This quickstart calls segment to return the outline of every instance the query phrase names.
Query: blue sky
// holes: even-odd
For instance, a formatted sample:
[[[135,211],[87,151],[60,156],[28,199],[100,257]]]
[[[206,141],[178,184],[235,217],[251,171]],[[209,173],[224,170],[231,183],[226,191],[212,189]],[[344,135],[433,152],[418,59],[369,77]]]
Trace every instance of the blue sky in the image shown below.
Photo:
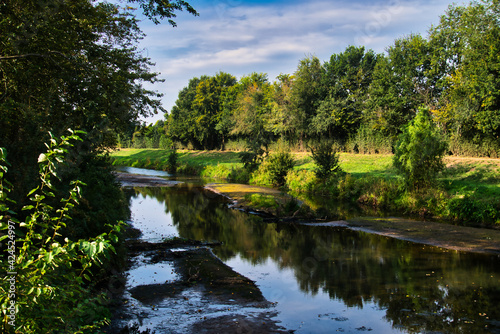
[[[165,82],[146,87],[165,94],[162,100],[164,108],[170,110],[174,104],[180,90],[188,84],[189,79],[203,75],[213,75],[219,71],[228,72],[239,78],[252,72],[266,72],[271,82],[281,73],[294,73],[300,59],[313,55],[326,62],[332,54],[342,52],[349,45],[362,45],[377,52],[382,52],[398,38],[413,33],[425,35],[432,24],[438,24],[440,16],[452,2],[448,0],[382,0],[368,1],[358,0],[328,1],[324,0],[294,1],[192,0],[188,1],[201,15],[196,17],[184,12],[178,13],[176,29],[167,24],[155,25],[143,19],[141,26],[147,37],[140,43],[145,55],[151,58],[156,64],[153,70],[160,73]],[[164,118],[164,114],[143,120],[150,123]]]

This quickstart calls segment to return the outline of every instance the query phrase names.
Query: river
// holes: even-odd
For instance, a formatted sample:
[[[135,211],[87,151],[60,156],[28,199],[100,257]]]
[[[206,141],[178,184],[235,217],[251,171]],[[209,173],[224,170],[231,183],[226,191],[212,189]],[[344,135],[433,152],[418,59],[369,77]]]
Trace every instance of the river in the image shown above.
[[[204,189],[201,180],[191,179],[172,187],[130,187],[125,190],[130,203],[131,217],[130,224],[142,231],[141,240],[155,242],[174,237],[223,243],[209,248],[225,264],[254,282],[271,305],[267,310],[249,305],[242,306],[229,302],[210,303],[204,299],[199,290],[186,290],[176,296],[148,302],[137,300],[128,291],[134,287],[163,282],[175,282],[179,277],[170,261],[149,262],[140,257],[135,258],[127,274],[127,290],[124,294],[124,304],[129,315],[122,323],[139,323],[141,330],[151,329],[159,333],[188,333],[196,322],[226,315],[235,319],[263,316],[287,330],[297,333],[369,332],[376,333],[500,333],[500,259],[498,255],[474,254],[447,250],[339,227],[275,223],[266,222],[257,216],[229,208],[227,200]],[[127,172],[154,173],[159,176],[169,176],[160,172],[128,168]]]

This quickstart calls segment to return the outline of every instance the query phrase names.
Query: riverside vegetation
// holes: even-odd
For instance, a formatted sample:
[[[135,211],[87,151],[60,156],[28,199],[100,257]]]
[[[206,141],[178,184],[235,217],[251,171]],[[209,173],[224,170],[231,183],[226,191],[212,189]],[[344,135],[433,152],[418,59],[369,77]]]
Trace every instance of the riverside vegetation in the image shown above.
[[[419,189],[408,189],[392,164],[393,154],[380,154],[366,155],[342,152],[337,154],[341,173],[335,173],[324,181],[315,174],[317,167],[310,154],[305,152],[291,152],[296,165],[286,173],[284,188],[307,202],[308,195],[325,195],[343,201],[359,203],[365,206],[403,215],[416,215],[443,219],[455,224],[473,226],[500,227],[500,160],[485,158],[468,158],[452,156],[445,156],[443,161],[446,167],[431,186]],[[268,186],[273,186],[266,163],[253,172],[249,172],[240,161],[238,152],[228,151],[197,151],[179,150],[177,171],[182,174],[198,175],[206,178],[230,180],[234,182]],[[111,153],[111,157],[115,165],[149,168],[168,170],[167,159],[170,150],[152,149],[122,149]],[[268,206],[277,205],[269,196],[263,205]],[[262,200],[253,204],[262,204]]]
[[[462,6],[451,5],[426,35],[412,34],[398,38],[380,54],[361,46],[347,46],[343,52],[333,54],[325,62],[313,56],[299,60],[296,70],[290,74],[282,74],[270,79],[266,73],[251,73],[238,79],[229,73],[223,72],[193,78],[180,90],[175,104],[164,118],[155,124],[138,124],[117,135],[119,148],[168,148],[174,143],[179,147],[199,150],[230,149],[235,141],[243,142],[242,149],[246,151],[246,163],[250,164],[280,138],[303,150],[310,140],[335,140],[345,151],[364,153],[392,153],[398,137],[409,122],[413,120],[422,106],[429,109],[438,132],[447,143],[447,151],[454,155],[498,158],[500,150],[500,80],[498,73],[500,62],[499,16],[500,8],[498,1],[479,0]]]

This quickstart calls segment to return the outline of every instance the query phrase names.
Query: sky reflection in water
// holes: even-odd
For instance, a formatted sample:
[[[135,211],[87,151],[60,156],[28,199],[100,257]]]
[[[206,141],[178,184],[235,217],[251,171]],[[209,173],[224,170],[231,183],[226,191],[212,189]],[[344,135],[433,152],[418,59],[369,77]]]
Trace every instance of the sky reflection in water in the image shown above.
[[[145,231],[143,238],[152,239],[173,235],[191,239],[223,242],[222,246],[213,249],[215,254],[236,271],[256,281],[267,300],[277,304],[278,318],[284,326],[299,333],[357,332],[370,330],[374,333],[402,332],[407,333],[434,331],[445,333],[477,333],[500,331],[500,259],[496,256],[460,253],[340,228],[263,223],[259,218],[226,208],[228,204],[219,197],[200,188],[186,185],[172,188],[138,188],[128,191],[134,226]]]

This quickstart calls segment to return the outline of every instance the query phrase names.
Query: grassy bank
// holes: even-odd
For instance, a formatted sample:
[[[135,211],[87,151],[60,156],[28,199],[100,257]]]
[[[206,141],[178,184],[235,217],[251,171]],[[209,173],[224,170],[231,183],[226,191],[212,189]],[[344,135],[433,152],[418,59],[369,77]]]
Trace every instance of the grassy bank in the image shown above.
[[[449,157],[445,158],[446,169],[440,176],[436,185],[430,189],[410,192],[405,190],[392,165],[392,155],[369,155],[340,153],[339,163],[345,174],[339,177],[325,181],[317,179],[314,174],[315,165],[308,153],[293,153],[296,162],[294,170],[288,173],[286,188],[297,196],[305,198],[309,194],[321,194],[344,201],[355,202],[368,207],[404,215],[416,215],[444,219],[460,225],[500,227],[500,159]],[[232,181],[271,186],[270,182],[264,173],[256,172],[251,175],[244,170],[236,152],[203,151],[178,151],[178,173],[196,175],[213,178],[224,178]],[[119,165],[167,170],[168,151],[148,149],[125,149],[111,153],[115,165]]]

